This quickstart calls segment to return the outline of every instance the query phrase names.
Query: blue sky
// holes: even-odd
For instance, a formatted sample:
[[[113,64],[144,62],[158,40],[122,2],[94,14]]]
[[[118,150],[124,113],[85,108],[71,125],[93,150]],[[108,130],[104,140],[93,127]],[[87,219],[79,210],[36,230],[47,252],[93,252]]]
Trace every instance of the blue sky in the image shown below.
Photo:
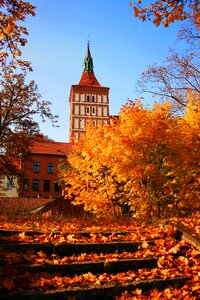
[[[78,84],[82,71],[82,67],[86,49],[87,41],[90,40],[90,48],[93,59],[95,75],[102,86],[110,87],[110,114],[116,115],[128,98],[133,100],[140,96],[136,91],[136,84],[141,73],[150,65],[156,62],[161,63],[168,55],[169,48],[174,46],[177,31],[181,24],[176,23],[166,29],[162,27],[157,28],[152,23],[148,22],[143,23],[133,17],[133,11],[129,4],[128,0],[46,0],[39,1],[35,0],[29,1],[37,7],[35,17],[29,17],[26,22],[29,33],[28,40],[28,44],[24,47],[23,52],[24,58],[32,62],[33,71],[29,76],[30,79],[34,79],[38,86],[39,91],[44,100],[48,100],[52,102],[51,108],[53,113],[59,115],[59,128],[53,128],[49,122],[44,124],[40,123],[41,132],[48,136],[56,141],[69,141],[69,94],[71,85]],[[149,96],[145,96],[145,103],[153,104]]]

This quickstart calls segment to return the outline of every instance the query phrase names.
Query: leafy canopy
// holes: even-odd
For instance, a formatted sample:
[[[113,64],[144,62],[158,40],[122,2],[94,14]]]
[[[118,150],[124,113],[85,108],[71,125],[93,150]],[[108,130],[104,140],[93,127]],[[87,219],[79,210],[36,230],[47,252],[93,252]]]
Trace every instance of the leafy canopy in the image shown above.
[[[139,0],[136,2],[130,2],[130,6],[132,6],[134,11],[134,16],[144,21],[148,20],[153,22],[157,26],[161,25],[168,27],[172,23],[176,21],[182,21],[192,17],[196,19],[196,20],[200,29],[200,17],[199,13],[200,5],[199,0],[156,0],[151,3],[146,4],[144,0]]]
[[[187,113],[184,117],[174,117],[171,111],[171,103],[157,104],[151,109],[146,108],[139,102],[129,102],[121,109],[118,119],[112,121],[107,125],[100,125],[96,127],[91,124],[87,126],[86,132],[79,141],[74,144],[72,153],[68,157],[67,163],[68,167],[62,169],[61,176],[65,184],[65,197],[71,200],[75,205],[83,204],[85,209],[99,215],[104,214],[110,215],[118,213],[128,206],[136,217],[146,216],[147,218],[166,216],[172,213],[176,214],[183,213],[190,207],[196,207],[199,194],[199,161],[200,153],[199,132],[196,127],[200,124],[196,121],[199,117],[199,111],[194,111],[194,107],[191,101]],[[190,94],[191,99],[195,97]]]
[[[30,62],[20,59],[21,53],[22,55],[21,49],[27,42],[26,35],[27,37],[28,33],[26,26],[22,26],[28,15],[35,16],[35,7],[26,1],[20,0],[0,0],[0,59],[0,63],[2,68],[11,69],[20,66],[24,69],[29,68],[31,71]]]

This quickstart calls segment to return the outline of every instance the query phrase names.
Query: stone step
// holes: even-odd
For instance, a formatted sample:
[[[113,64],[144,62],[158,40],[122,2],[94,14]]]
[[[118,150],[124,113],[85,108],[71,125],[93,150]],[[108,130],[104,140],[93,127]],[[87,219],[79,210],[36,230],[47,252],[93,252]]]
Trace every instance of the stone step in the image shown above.
[[[137,242],[120,241],[118,242],[111,242],[99,243],[95,242],[91,243],[64,243],[55,245],[51,243],[22,243],[0,244],[0,248],[6,251],[11,251],[19,253],[20,252],[25,252],[29,250],[33,250],[35,252],[42,251],[48,255],[57,254],[62,257],[63,256],[69,256],[84,253],[88,254],[89,253],[115,253],[130,252],[134,252],[138,250],[142,245],[144,241]],[[144,242],[150,245],[155,245],[154,241],[146,241]]]
[[[34,264],[22,264],[24,265],[17,264],[13,264],[11,268],[18,270],[19,273],[28,271],[31,273],[48,272],[46,273],[53,274],[58,273],[62,276],[69,276],[78,275],[90,272],[94,274],[101,273],[116,274],[120,272],[125,272],[131,270],[136,270],[144,268],[157,268],[157,258],[145,258],[143,259],[123,259],[116,261],[107,261],[109,262],[101,261],[90,261],[73,263],[61,264],[40,264],[42,265]],[[5,265],[6,266],[2,266],[2,271],[7,268],[9,266]]]
[[[97,234],[95,235],[101,234],[105,236],[116,235],[127,235],[131,233],[135,233],[137,231],[133,230],[129,230],[125,231],[116,230],[114,231],[80,231],[76,232],[60,231],[55,231],[49,232],[48,234],[52,236],[59,235],[69,235],[88,237],[88,239],[91,235],[92,234]],[[47,234],[48,233],[47,232],[40,231],[14,230],[10,230],[0,229],[0,236],[7,236],[18,235],[22,233],[25,233],[26,236],[41,235]],[[144,233],[144,234],[147,233],[147,232],[141,229],[141,234]]]
[[[190,280],[190,277],[183,276],[185,277],[177,277],[166,279],[160,279],[148,280],[136,281],[129,283],[120,284],[116,284],[110,283],[99,286],[90,286],[85,288],[81,287],[67,288],[63,290],[36,291],[31,290],[30,292],[26,290],[21,293],[9,293],[1,296],[1,300],[59,300],[63,299],[70,300],[114,300],[116,296],[120,296],[124,291],[132,291],[136,289],[143,289],[141,290],[146,291],[154,289],[162,290],[168,286],[176,285],[176,288],[182,286],[188,280]]]

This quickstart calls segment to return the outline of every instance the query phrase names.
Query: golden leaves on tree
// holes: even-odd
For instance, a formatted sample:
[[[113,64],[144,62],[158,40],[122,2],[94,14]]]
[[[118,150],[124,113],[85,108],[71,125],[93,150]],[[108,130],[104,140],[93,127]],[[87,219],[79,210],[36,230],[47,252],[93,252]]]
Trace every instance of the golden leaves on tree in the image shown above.
[[[123,211],[129,207],[136,217],[146,216],[155,217],[182,213],[189,208],[198,206],[197,200],[199,196],[199,166],[200,148],[199,142],[200,122],[195,121],[199,118],[199,112],[190,107],[194,102],[195,95],[188,95],[193,101],[189,101],[188,110],[184,117],[176,117],[172,115],[170,103],[157,104],[151,109],[145,108],[140,101],[128,102],[120,111],[119,118],[109,124],[96,126],[89,124],[86,129],[86,134],[75,144],[67,162],[68,168],[63,169],[62,174],[65,184],[65,197],[71,199],[74,204],[83,204],[86,209],[98,215],[112,215]]]
[[[26,28],[27,27],[20,25],[25,21],[26,17],[30,15],[35,16],[35,7],[26,1],[18,0],[0,0],[0,9],[1,7],[0,16],[0,59],[1,67],[11,70],[16,69],[17,65],[22,67],[22,69],[27,69],[31,70],[30,63],[27,61],[20,59],[21,51],[20,47],[25,45],[27,41],[25,37],[29,34]]]

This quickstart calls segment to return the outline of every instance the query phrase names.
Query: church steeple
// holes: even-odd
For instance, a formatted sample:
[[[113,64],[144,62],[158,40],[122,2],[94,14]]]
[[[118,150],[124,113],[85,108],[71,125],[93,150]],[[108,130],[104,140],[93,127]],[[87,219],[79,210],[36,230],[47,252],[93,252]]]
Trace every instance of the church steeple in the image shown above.
[[[99,82],[98,81],[95,76],[93,69],[93,60],[91,56],[90,50],[90,46],[88,41],[87,46],[86,55],[84,61],[83,67],[84,67],[79,83],[79,85],[90,86],[100,86]]]
[[[87,72],[93,72],[93,60],[91,56],[89,45],[89,41],[87,44],[87,48],[86,55],[84,61],[84,71]]]
[[[85,133],[85,127],[88,121],[92,119],[92,124],[97,125],[102,123],[108,123],[109,119],[109,88],[101,86],[95,76],[93,69],[93,62],[90,51],[90,46],[87,42],[87,47],[86,54],[84,60],[83,71],[79,83],[76,85],[72,85],[70,93],[70,141],[74,141],[74,138],[79,139],[81,135]]]

